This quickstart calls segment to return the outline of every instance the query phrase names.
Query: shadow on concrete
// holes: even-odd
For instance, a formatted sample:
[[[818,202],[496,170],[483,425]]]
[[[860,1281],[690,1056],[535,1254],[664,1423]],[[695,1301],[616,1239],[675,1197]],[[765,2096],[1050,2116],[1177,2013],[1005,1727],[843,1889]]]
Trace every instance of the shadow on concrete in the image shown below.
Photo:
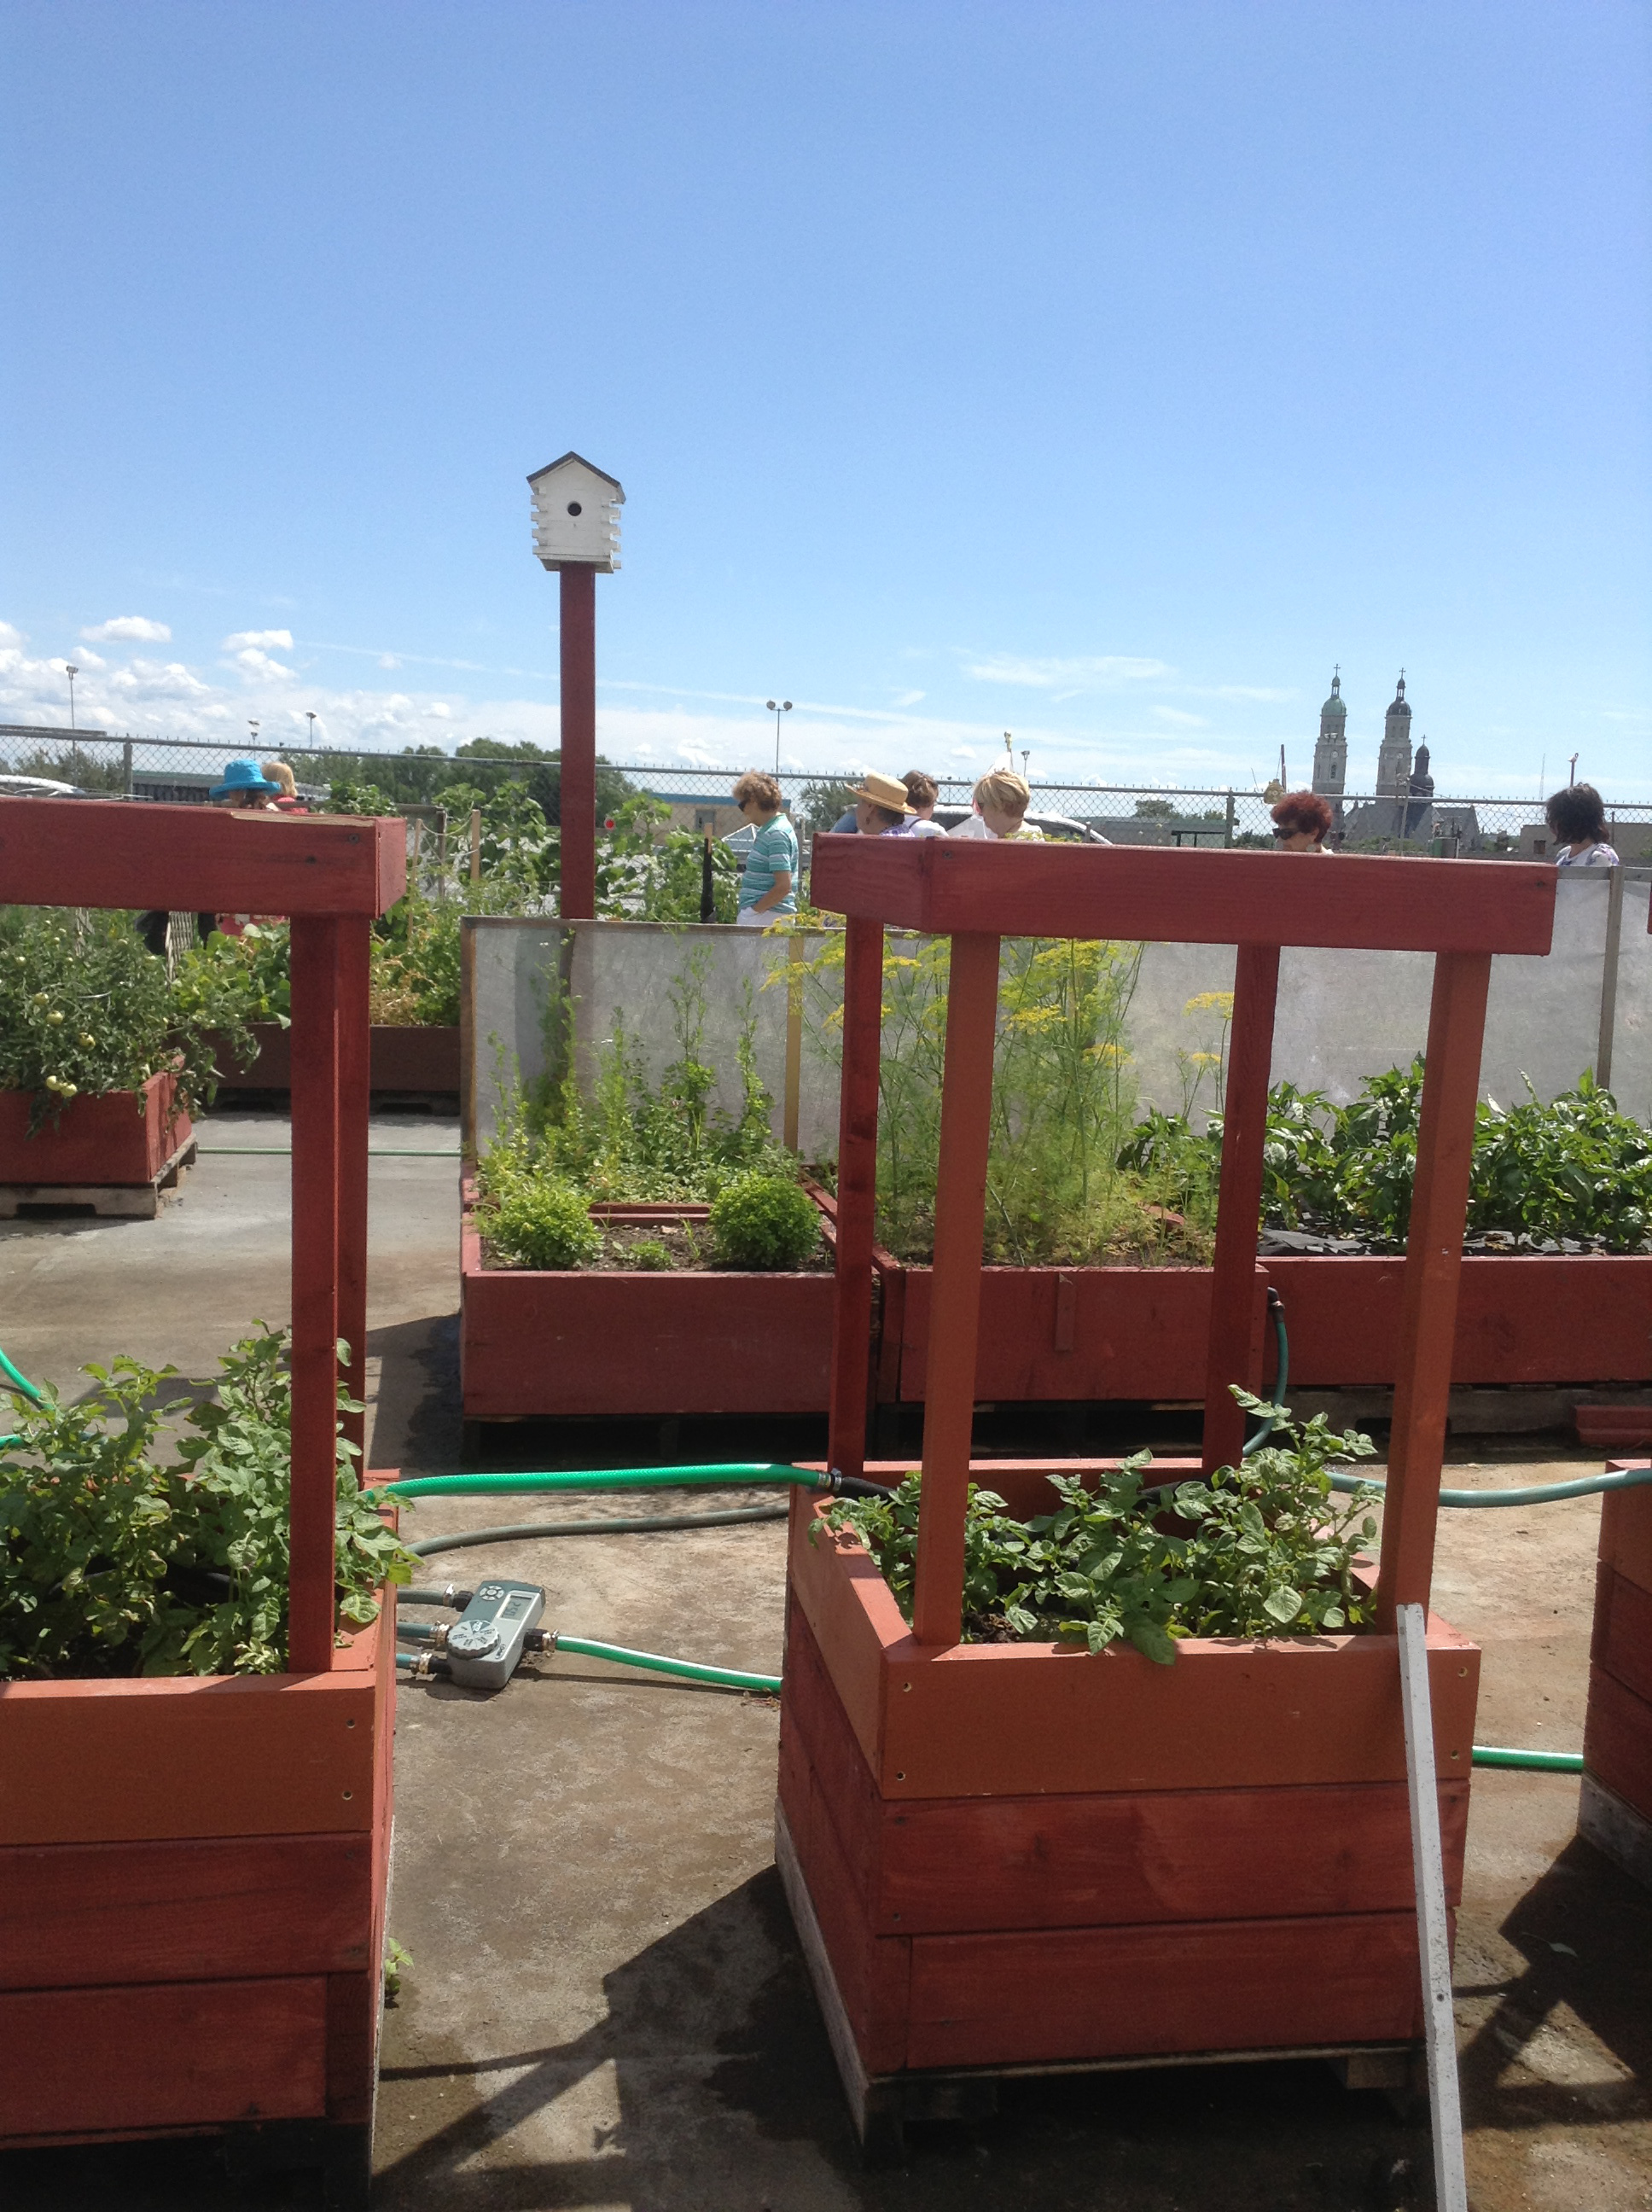
[[[1496,2004],[1459,2055],[1466,2120],[1469,2126],[1503,2130],[1560,2124],[1570,2129],[1652,2117],[1652,1895],[1582,1838],[1576,1838],[1509,1914],[1498,1931],[1527,1963],[1502,1983],[1459,1990],[1459,1998],[1495,1996]]]
[[[422,2100],[440,2087],[451,2118],[380,2172],[376,2203],[455,2212],[528,2212],[528,2208],[625,2204],[631,2212],[951,2212],[963,2201],[989,2212],[1386,2212],[1421,2201],[1416,2177],[1428,2172],[1426,2129],[1400,2122],[1381,2098],[1344,2092],[1324,2067],[1288,2063],[1011,2082],[996,2120],[915,2130],[906,2168],[879,2172],[863,2167],[777,1875],[769,1869],[683,1923],[604,1980],[608,2016],[571,2043],[477,2060],[432,2053],[422,2063],[385,2069],[385,2082],[418,2083]],[[589,2130],[590,2154],[549,2160],[522,2155],[548,2132],[549,2108],[601,2066],[613,2067],[619,2120]]]
[[[381,1363],[367,1466],[374,1470],[398,1469],[409,1474],[457,1471],[460,1464],[462,1424],[459,1416],[459,1316],[451,1312],[369,1330],[367,1341],[367,1357]]]

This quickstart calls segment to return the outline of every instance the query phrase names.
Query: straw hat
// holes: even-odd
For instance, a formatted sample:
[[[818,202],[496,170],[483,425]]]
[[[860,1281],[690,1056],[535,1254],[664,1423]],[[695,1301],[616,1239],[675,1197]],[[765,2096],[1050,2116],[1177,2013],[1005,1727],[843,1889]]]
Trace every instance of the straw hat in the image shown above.
[[[874,772],[865,774],[862,786],[851,787],[851,795],[857,799],[867,801],[891,812],[905,815],[915,813],[905,786],[896,778]]]

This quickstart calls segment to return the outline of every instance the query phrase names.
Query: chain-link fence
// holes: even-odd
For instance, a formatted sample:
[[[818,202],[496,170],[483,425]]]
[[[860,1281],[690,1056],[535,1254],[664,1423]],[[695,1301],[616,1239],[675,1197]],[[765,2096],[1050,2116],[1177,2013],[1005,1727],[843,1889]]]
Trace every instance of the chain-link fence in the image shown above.
[[[1033,817],[1049,832],[1130,844],[1266,846],[1272,842],[1268,797],[1256,791],[1032,781]],[[0,725],[0,775],[64,782],[88,792],[170,803],[204,802],[222,776],[226,745],[204,740],[114,737],[104,732]],[[447,754],[434,747],[398,753],[283,745],[281,751],[307,796],[323,797],[336,781],[370,787],[396,807],[466,807],[504,781],[520,781],[554,821],[558,817],[559,765],[538,748],[501,746],[488,753]],[[1540,798],[1455,797],[1409,790],[1400,795],[1349,794],[1336,801],[1338,842],[1344,850],[1549,859],[1554,852]],[[670,807],[672,825],[726,836],[742,823],[730,793],[738,769],[701,764],[604,763],[598,769],[598,802],[604,819],[631,793],[647,791]],[[805,835],[832,826],[851,805],[854,775],[780,773],[787,808]],[[1626,862],[1652,860],[1652,802],[1607,800],[1608,836]],[[973,779],[938,777],[940,817],[969,811]]]

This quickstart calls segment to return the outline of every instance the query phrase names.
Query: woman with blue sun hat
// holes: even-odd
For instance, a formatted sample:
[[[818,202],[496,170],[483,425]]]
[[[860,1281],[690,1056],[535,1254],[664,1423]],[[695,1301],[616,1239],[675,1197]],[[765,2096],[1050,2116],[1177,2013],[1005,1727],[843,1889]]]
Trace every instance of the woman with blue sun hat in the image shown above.
[[[282,786],[266,779],[257,763],[250,759],[233,759],[226,764],[223,780],[209,795],[214,806],[250,811],[275,811],[274,803],[282,794]]]

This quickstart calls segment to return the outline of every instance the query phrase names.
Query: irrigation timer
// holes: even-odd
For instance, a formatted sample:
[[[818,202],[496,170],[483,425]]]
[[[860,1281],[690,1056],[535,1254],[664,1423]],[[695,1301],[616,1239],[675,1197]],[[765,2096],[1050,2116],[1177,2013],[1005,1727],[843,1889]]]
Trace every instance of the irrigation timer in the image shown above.
[[[448,1632],[445,1647],[452,1680],[467,1686],[495,1690],[506,1686],[523,1656],[525,1637],[543,1616],[545,1603],[544,1589],[520,1581],[488,1580],[478,1588],[459,1619]]]

